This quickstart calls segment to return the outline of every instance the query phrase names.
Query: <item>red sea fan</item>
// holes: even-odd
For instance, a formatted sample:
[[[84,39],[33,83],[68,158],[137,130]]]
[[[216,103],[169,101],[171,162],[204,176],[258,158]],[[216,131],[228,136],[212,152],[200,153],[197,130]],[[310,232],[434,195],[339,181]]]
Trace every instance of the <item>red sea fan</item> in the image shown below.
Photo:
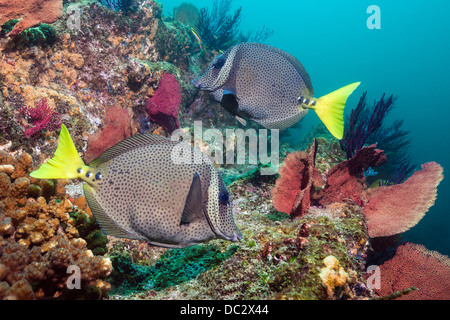
[[[399,299],[412,300],[450,300],[450,258],[435,251],[428,250],[422,245],[407,243],[405,245],[399,246],[395,256],[380,266],[381,284],[381,288],[374,291],[379,295],[385,296],[395,292],[407,289],[413,286],[419,289],[400,297]]]
[[[414,226],[420,221],[431,206],[433,206],[437,195],[437,187],[443,178],[443,169],[437,162],[430,162],[422,165],[422,170],[416,172],[406,181],[400,184],[391,186],[384,186],[368,190],[367,193],[368,202],[372,205],[364,207],[364,212],[367,218],[367,223],[370,237],[382,237],[389,236],[404,232]]]
[[[171,74],[163,74],[159,82],[159,86],[154,96],[150,98],[147,104],[147,110],[150,116],[151,121],[163,127],[165,131],[169,134],[180,127],[178,120],[178,111],[181,101],[180,86],[175,76]]]
[[[379,166],[387,161],[387,158],[382,150],[376,149],[376,145],[374,144],[361,149],[350,159],[339,163],[329,170],[328,174],[327,183],[324,189],[324,195],[321,201],[321,205],[327,205],[334,202],[342,202],[348,199],[361,199],[363,196],[366,188],[365,183],[365,178],[362,172],[370,167],[375,167]]]

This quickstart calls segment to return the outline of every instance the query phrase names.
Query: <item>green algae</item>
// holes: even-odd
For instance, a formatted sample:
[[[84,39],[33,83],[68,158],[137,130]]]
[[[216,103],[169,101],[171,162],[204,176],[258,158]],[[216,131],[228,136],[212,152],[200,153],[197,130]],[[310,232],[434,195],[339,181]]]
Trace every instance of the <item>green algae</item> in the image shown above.
[[[83,211],[75,208],[77,207],[73,207],[73,211],[69,213],[71,219],[74,223],[74,227],[78,230],[80,237],[87,241],[87,249],[91,250],[94,255],[104,255],[107,251],[107,246],[108,240],[106,236],[100,229],[94,217],[90,216]]]
[[[188,281],[197,277],[202,273],[215,267],[222,263],[235,253],[239,249],[236,245],[228,247],[225,251],[221,251],[219,247],[211,243],[207,244],[201,244],[187,248],[167,250],[153,265],[140,265],[133,262],[130,254],[125,251],[120,252],[120,248],[116,248],[111,254],[115,275],[112,276],[113,282],[121,281],[119,292],[133,292],[147,290],[153,290],[158,291]]]
[[[57,36],[55,30],[52,26],[48,24],[43,23],[38,26],[26,29],[16,36],[13,40],[17,45],[27,46],[40,45],[51,45],[56,42]],[[2,26],[1,25],[0,37],[2,37],[9,33],[20,20],[16,19],[12,19],[6,23]]]

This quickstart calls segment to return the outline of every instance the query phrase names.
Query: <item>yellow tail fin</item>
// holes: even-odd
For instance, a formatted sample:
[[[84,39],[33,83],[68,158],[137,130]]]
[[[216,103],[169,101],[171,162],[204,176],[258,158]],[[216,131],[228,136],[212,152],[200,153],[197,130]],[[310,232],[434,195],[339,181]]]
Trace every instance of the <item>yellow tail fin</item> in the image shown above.
[[[360,82],[356,82],[339,89],[320,98],[316,100],[316,104],[313,108],[320,119],[325,125],[332,135],[338,139],[342,139],[344,130],[344,121],[343,116],[345,104],[349,95],[359,86]]]
[[[63,124],[62,126],[57,149],[53,157],[43,164],[37,170],[30,173],[30,176],[39,179],[74,179],[80,177],[76,169],[82,168],[84,172],[86,167],[79,155],[67,129]]]

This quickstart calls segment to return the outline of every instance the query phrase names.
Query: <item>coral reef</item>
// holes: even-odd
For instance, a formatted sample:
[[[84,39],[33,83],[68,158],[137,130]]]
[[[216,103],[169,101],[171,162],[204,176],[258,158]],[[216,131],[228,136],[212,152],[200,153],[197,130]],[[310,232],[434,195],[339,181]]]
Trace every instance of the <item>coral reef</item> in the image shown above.
[[[167,251],[161,259],[144,268],[135,265],[126,272],[121,272],[122,276],[127,278],[127,283],[135,284],[145,278],[144,287],[132,291],[112,291],[110,298],[115,299],[367,299],[373,295],[367,288],[362,275],[364,268],[364,258],[368,248],[368,240],[360,207],[345,204],[326,209],[312,208],[308,214],[298,219],[285,218],[276,214],[264,201],[253,200],[240,197],[236,205],[236,222],[244,234],[244,239],[237,246],[221,240],[185,249],[175,250],[169,255]],[[341,273],[349,275],[346,281],[339,282],[335,281],[333,288],[327,287],[328,281],[324,281],[320,276],[321,270],[324,266],[324,258],[333,255],[339,262]],[[247,185],[248,181],[230,185],[230,193],[236,194]],[[262,186],[266,193],[272,184],[270,183]],[[160,285],[177,282],[177,285],[166,287]],[[123,267],[130,265],[129,257]],[[178,275],[186,281],[178,282]],[[172,269],[172,265],[177,266],[182,269]],[[112,247],[111,254],[118,252]],[[113,258],[113,264],[120,262]],[[155,274],[156,266],[166,267],[157,269]],[[166,274],[169,269],[173,271]],[[209,254],[214,253],[215,257]]]
[[[28,28],[33,27],[41,23],[52,23],[58,20],[62,14],[63,4],[62,0],[30,0],[28,1],[5,1],[0,4],[0,26],[1,26],[10,20],[23,17],[23,19],[15,25],[13,29],[7,34],[10,36],[15,36]]]
[[[397,242],[403,232],[414,226],[434,203],[443,173],[442,166],[429,162],[407,179],[412,170],[406,151],[410,140],[400,121],[384,127],[382,122],[393,105],[393,97],[382,96],[371,111],[366,106],[366,92],[350,116],[342,144],[330,135],[323,125],[319,125],[300,141],[296,138],[281,144],[279,175],[261,176],[262,165],[223,165],[219,169],[232,196],[235,221],[245,237],[238,243],[217,240],[182,249],[168,249],[151,246],[145,242],[109,237],[102,233],[82,196],[81,183],[73,181],[32,179],[28,174],[55,152],[60,123],[66,125],[86,162],[90,162],[108,148],[124,138],[144,131],[166,136],[176,129],[191,130],[194,120],[201,120],[205,128],[235,127],[235,120],[208,95],[197,91],[191,82],[219,52],[240,41],[263,41],[274,32],[266,28],[254,35],[239,33],[242,9],[231,11],[231,0],[214,1],[211,9],[202,8],[196,19],[196,8],[183,4],[174,10],[173,20],[162,18],[162,6],[154,0],[34,0],[26,2],[2,1],[0,9],[0,299],[327,299],[367,299],[386,298],[421,299],[448,299],[449,263],[447,257],[410,243],[390,248],[376,257],[371,256],[379,242],[392,246],[392,234]],[[366,268],[371,259],[382,269],[381,289],[371,290],[367,279]],[[391,173],[393,185],[366,187],[375,179],[387,180]],[[208,146],[203,140],[200,146],[205,151]],[[200,37],[192,32],[194,24]]]
[[[422,170],[416,172],[403,183],[391,186],[382,186],[378,188],[369,189],[367,192],[367,200],[370,205],[364,208],[364,212],[367,218],[369,233],[370,237],[385,237],[405,232],[415,225],[420,221],[431,206],[433,206],[437,195],[437,187],[443,178],[443,168],[436,162],[422,164]]]
[[[158,89],[152,98],[150,98],[147,104],[147,110],[150,116],[150,120],[162,126],[167,133],[170,134],[175,130],[180,128],[178,120],[178,111],[181,100],[180,87],[176,77],[171,74],[163,74],[160,79]]]
[[[4,299],[17,300],[41,299],[50,297],[57,298],[81,297],[92,298],[104,296],[109,289],[109,284],[101,279],[107,276],[111,271],[111,263],[109,259],[98,256],[93,256],[91,252],[86,249],[86,243],[81,237],[70,241],[59,236],[56,242],[44,255],[37,246],[30,249],[17,243],[12,239],[5,239],[0,236],[0,298]],[[68,271],[70,266],[79,266],[80,282],[80,288],[70,288],[68,282],[71,275]]]
[[[381,278],[381,288],[376,290],[376,293],[381,296],[387,296],[393,293],[413,287],[418,289],[411,292],[406,295],[398,297],[398,299],[417,300],[446,300],[450,299],[450,293],[448,289],[450,285],[450,261],[449,257],[442,255],[435,251],[431,251],[427,249],[422,245],[407,243],[398,247],[395,256],[380,266]]]
[[[104,254],[106,250],[106,237],[102,234],[91,216],[73,206],[65,193],[63,181],[38,180],[29,177],[32,159],[29,154],[23,153],[17,157],[13,157],[0,150],[0,167],[13,168],[0,172],[0,299],[41,299],[51,297],[69,297],[73,296],[91,298],[104,296],[109,289],[109,284],[103,280],[112,270],[110,259],[99,256],[94,256],[93,252],[97,254]],[[69,266],[78,266],[80,270],[80,288],[74,292],[65,284],[71,275],[67,271]]]
[[[23,135],[30,125],[19,111],[25,108],[34,108],[35,104],[42,99],[46,99],[49,108],[61,116],[62,121],[70,130],[78,150],[86,152],[88,137],[99,129],[109,107],[115,107],[128,110],[133,115],[130,126],[137,127],[137,120],[142,115],[146,115],[147,100],[154,95],[156,87],[162,74],[171,73],[177,76],[182,96],[181,105],[189,104],[196,92],[191,80],[200,73],[207,61],[192,63],[189,57],[194,51],[189,28],[180,24],[176,25],[166,24],[161,20],[162,9],[155,1],[144,0],[140,6],[128,11],[126,15],[117,13],[94,1],[84,1],[76,2],[64,7],[61,19],[50,26],[57,33],[51,46],[32,46],[14,39],[0,38],[0,45],[4,50],[0,50],[0,111],[1,115],[0,128],[0,145],[12,144],[6,150],[11,151],[21,149],[31,154],[37,163],[41,163],[53,153],[56,147],[54,143],[57,132],[48,132],[44,135],[33,135],[30,140]],[[179,117],[186,118],[185,108],[180,108]],[[216,113],[223,112],[219,107]],[[83,13],[78,17],[77,12]]]

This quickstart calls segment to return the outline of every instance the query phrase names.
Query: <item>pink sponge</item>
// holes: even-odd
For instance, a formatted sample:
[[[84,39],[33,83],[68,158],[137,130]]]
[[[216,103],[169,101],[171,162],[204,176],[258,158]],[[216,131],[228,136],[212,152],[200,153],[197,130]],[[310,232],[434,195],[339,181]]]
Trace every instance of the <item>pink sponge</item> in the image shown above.
[[[181,101],[180,86],[175,76],[171,74],[163,74],[159,82],[159,86],[154,96],[150,98],[147,104],[147,110],[150,116],[151,121],[163,127],[166,132],[170,134],[180,127],[178,120],[178,111]]]

